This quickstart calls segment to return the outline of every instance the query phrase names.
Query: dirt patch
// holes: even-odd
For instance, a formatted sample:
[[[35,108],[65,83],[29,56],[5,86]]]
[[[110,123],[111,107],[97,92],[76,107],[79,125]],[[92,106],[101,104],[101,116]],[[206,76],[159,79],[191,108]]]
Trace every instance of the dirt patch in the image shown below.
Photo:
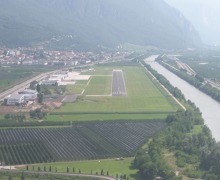
[[[0,169],[10,170],[11,169],[15,170],[16,168],[13,166],[0,166]]]
[[[60,102],[47,102],[43,104],[47,107],[45,108],[53,109],[58,108],[62,106],[62,103]]]
[[[13,106],[0,106],[0,114],[5,114],[16,113],[16,109],[19,107]]]
[[[75,94],[70,94],[68,95],[67,95],[63,98],[62,102],[71,103],[71,102],[75,102],[77,98],[77,95]]]
[[[69,74],[68,72],[68,77],[65,78],[65,81],[69,81],[84,80],[89,80],[90,76],[91,75],[80,75],[80,73],[78,72],[70,72]]]

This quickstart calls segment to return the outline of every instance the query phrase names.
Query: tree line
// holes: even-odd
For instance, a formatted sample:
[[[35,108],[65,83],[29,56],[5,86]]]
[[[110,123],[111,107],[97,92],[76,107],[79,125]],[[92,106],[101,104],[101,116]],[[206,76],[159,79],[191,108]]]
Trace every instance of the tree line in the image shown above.
[[[220,165],[220,143],[216,143],[212,136],[211,132],[208,127],[204,124],[204,120],[202,119],[200,110],[190,100],[186,101],[179,88],[175,97],[185,101],[189,106],[186,111],[178,111],[174,114],[169,115],[166,119],[168,126],[152,139],[147,148],[138,152],[135,158],[135,164],[139,171],[142,176],[149,179],[154,179],[157,175],[165,179],[172,180],[181,179],[181,177],[176,177],[165,160],[163,151],[167,149],[175,155],[176,159],[176,165],[179,167],[184,168],[184,174],[191,178],[201,178],[207,180],[220,180],[220,173],[219,169]],[[176,88],[171,85],[165,78],[160,75],[147,64],[144,62],[142,62],[144,65],[159,81],[162,84],[172,93],[174,93]],[[197,127],[201,128],[197,133],[192,131]],[[191,164],[190,168],[186,167]]]
[[[159,63],[167,69],[181,78],[186,81],[190,84],[197,88],[219,102],[220,102],[220,90],[216,89],[218,88],[213,87],[210,85],[204,82],[204,77],[198,74],[194,76],[192,76],[188,75],[185,71],[179,71],[175,69],[174,69],[167,65],[163,63],[161,62],[163,61],[158,61]]]

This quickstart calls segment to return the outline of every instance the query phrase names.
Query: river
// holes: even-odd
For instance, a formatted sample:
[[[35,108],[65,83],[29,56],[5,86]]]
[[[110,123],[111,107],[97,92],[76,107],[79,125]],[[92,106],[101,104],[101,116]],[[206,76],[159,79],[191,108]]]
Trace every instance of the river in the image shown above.
[[[159,73],[163,75],[165,78],[169,80],[172,85],[179,88],[182,92],[187,100],[189,99],[190,100],[195,103],[195,105],[199,108],[202,113],[202,117],[204,118],[205,122],[205,123],[210,129],[214,138],[217,140],[215,141],[220,141],[220,103],[216,101],[207,95],[188,83],[169,71],[165,68],[156,62],[154,61],[156,57],[159,57],[156,55],[148,57],[145,61],[149,64],[149,65]]]

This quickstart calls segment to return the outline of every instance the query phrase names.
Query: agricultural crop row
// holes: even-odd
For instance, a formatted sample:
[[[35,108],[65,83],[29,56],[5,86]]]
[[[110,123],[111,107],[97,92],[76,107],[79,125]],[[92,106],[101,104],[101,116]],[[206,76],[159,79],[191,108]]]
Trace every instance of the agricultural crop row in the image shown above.
[[[53,157],[52,156],[45,146],[44,144],[37,142],[33,142],[31,143],[20,144],[6,145],[1,145],[0,148],[0,159],[3,164],[8,164],[6,165],[15,164],[23,164],[34,163],[51,162],[53,161]]]
[[[139,147],[146,142],[147,139],[151,137],[162,128],[165,124],[160,121],[137,122],[132,121],[134,122],[117,122],[113,123],[109,122],[102,122],[94,124],[89,124],[89,127],[101,136],[105,138],[108,141],[113,144],[119,149],[120,149],[124,152],[129,155],[133,155],[134,153],[137,149]]]
[[[134,155],[138,147],[142,145],[146,140],[160,130],[166,124],[160,121],[146,121],[132,122],[124,121],[118,122],[110,121],[108,122],[93,122],[77,123],[73,124],[73,127],[65,128],[56,128],[14,129],[4,129],[0,130],[0,162],[4,162],[6,164],[23,164],[44,162],[92,159],[114,157],[124,157]]]

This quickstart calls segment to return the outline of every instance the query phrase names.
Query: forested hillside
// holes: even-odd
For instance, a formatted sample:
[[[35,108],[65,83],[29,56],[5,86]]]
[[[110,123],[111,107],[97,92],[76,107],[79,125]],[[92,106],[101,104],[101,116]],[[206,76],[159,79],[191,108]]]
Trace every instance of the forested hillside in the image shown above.
[[[51,46],[55,45],[60,46],[66,46],[78,49],[94,49],[98,47],[115,47],[120,44],[128,43],[146,46],[150,45],[162,48],[174,49],[178,49],[197,46],[201,43],[198,35],[191,24],[176,10],[167,5],[163,0],[139,0],[135,1],[129,0],[73,0],[37,0],[0,0],[0,45],[11,46],[30,46],[43,41],[50,40],[54,37],[58,37],[66,35],[70,35],[68,38],[55,40]]]

